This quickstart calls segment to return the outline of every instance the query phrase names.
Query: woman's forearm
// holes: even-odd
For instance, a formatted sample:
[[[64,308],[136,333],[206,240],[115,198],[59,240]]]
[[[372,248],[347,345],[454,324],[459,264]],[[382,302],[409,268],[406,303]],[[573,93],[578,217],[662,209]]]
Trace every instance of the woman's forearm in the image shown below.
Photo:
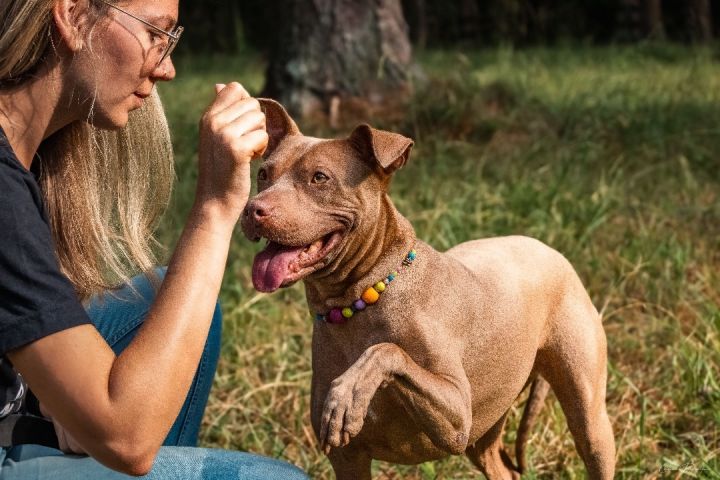
[[[121,416],[133,419],[142,430],[138,435],[149,445],[160,446],[181,408],[191,384],[204,347],[221,283],[234,224],[223,216],[206,208],[195,208],[179,240],[160,289],[144,323],[134,340],[115,360],[108,381],[108,396],[111,407]]]

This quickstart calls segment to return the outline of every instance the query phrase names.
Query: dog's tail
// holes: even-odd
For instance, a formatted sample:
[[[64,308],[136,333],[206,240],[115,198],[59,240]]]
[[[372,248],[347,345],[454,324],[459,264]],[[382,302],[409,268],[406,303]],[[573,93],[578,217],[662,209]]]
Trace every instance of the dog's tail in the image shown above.
[[[532,383],[531,388],[519,426],[515,443],[516,459],[520,473],[525,473],[527,466],[525,456],[525,446],[532,427],[544,403],[544,401],[550,389],[548,382],[538,375]]]

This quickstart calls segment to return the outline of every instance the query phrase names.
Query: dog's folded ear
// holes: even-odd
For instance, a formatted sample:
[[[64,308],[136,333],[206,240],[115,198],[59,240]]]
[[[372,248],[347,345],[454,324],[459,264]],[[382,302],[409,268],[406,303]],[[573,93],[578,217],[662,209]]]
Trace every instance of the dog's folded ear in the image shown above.
[[[270,156],[284,138],[289,135],[296,135],[300,134],[300,130],[282,105],[278,102],[272,99],[266,98],[257,98],[266,117],[266,127],[269,138],[268,146],[263,156],[266,158]]]
[[[399,134],[376,129],[366,124],[362,124],[355,128],[351,134],[349,139],[359,150],[363,158],[369,159],[375,162],[381,169],[384,174],[389,175],[403,166],[407,162],[411,149],[414,144],[413,140]]]

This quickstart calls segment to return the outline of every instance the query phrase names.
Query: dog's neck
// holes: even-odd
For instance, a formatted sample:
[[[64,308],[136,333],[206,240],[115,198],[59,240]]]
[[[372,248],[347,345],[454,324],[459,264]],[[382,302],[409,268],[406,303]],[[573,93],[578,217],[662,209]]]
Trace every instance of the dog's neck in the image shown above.
[[[369,287],[384,279],[390,273],[398,269],[416,241],[415,233],[409,221],[398,212],[387,195],[384,195],[376,220],[367,223],[364,229],[353,232],[353,237],[334,261],[323,270],[305,279],[306,292],[309,305],[314,312],[323,313],[332,308],[349,306],[356,299]]]

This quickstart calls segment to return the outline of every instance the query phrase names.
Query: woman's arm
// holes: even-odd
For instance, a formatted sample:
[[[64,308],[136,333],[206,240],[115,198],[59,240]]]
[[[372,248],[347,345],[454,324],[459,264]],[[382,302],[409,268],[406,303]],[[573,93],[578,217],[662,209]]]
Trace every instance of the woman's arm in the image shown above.
[[[181,408],[191,384],[204,346],[223,275],[231,236],[236,222],[247,200],[250,188],[249,161],[264,151],[267,141],[264,117],[257,102],[238,84],[230,84],[221,91],[200,122],[200,171],[195,204],[172,257],[164,280],[146,320],[132,343],[117,357],[93,326],[83,325],[50,335],[9,353],[9,357],[47,410],[90,455],[111,468],[135,475],[148,473],[157,452]]]

